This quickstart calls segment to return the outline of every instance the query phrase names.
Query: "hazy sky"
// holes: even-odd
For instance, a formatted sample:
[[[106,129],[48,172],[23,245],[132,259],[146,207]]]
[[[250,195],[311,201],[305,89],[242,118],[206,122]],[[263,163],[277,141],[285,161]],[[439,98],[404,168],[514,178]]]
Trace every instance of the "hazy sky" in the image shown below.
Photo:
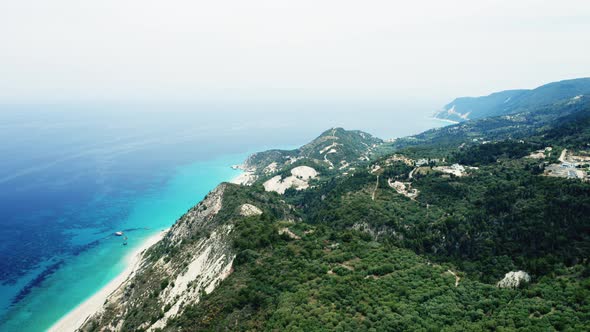
[[[32,102],[88,100],[115,101],[252,101],[411,100],[431,100],[442,102],[459,95],[479,95],[502,89],[532,87],[551,81],[590,75],[590,1],[546,0],[466,1],[442,0],[425,1],[271,0],[226,1],[170,0],[163,1],[145,0],[0,0],[0,102]]]

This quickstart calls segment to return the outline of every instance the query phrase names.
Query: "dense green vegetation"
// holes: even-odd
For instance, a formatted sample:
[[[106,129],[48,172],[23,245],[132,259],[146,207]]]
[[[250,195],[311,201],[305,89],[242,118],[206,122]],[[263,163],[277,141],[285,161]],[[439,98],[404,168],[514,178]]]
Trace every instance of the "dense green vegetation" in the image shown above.
[[[583,96],[574,102],[570,101],[558,102],[550,105],[540,106],[532,111],[525,111],[504,116],[485,118],[440,128],[433,129],[417,135],[399,139],[392,143],[382,146],[387,151],[397,151],[410,148],[419,149],[424,153],[441,156],[445,153],[456,149],[462,144],[470,145],[475,144],[480,144],[485,141],[496,141],[512,139],[549,144],[554,144],[553,140],[548,139],[544,136],[552,132],[556,134],[560,131],[576,137],[582,133],[580,127],[575,127],[575,119],[587,117],[590,101],[589,96]],[[561,131],[561,126],[571,126],[562,128],[566,131]],[[567,131],[568,128],[574,129],[574,131]]]
[[[405,331],[563,330],[568,331],[589,330],[590,323],[590,184],[578,181],[540,176],[545,165],[538,160],[523,158],[533,151],[552,145],[574,148],[588,147],[588,102],[541,108],[537,111],[508,118],[493,118],[426,133],[421,138],[385,146],[381,149],[383,157],[374,162],[382,168],[370,173],[366,164],[348,176],[322,169],[324,178],[307,191],[287,191],[283,198],[299,211],[302,222],[284,223],[278,215],[267,214],[242,221],[237,225],[234,243],[237,255],[234,273],[214,292],[170,322],[167,328],[188,330]],[[415,200],[404,197],[390,188],[386,179],[407,181],[412,167],[400,162],[385,162],[392,151],[414,158],[430,158],[479,167],[463,177],[444,175],[427,165],[414,173],[411,185],[421,192]],[[524,270],[532,275],[533,282],[519,289],[501,289],[494,286],[507,271]],[[281,227],[289,227],[300,239],[278,234]],[[460,279],[456,287],[454,272]]]
[[[338,183],[308,194],[305,201],[310,222],[341,228],[348,228],[365,223],[376,232],[393,234],[382,239],[418,252],[431,255],[440,260],[452,262],[474,277],[489,282],[497,280],[509,270],[524,269],[537,275],[546,274],[557,266],[577,264],[585,260],[590,250],[590,188],[587,183],[538,176],[538,166],[535,162],[507,160],[478,170],[472,176],[445,178],[435,172],[424,176],[418,175],[413,185],[422,192],[416,201],[398,195],[381,180],[375,201],[370,198],[376,177],[367,173],[357,174]],[[317,199],[316,195],[329,197],[323,200]]]
[[[422,330],[427,331],[477,331],[522,329],[527,330],[582,330],[590,317],[590,283],[580,275],[585,272],[580,266],[555,270],[555,277],[539,279],[535,284],[519,290],[505,290],[464,277],[455,285],[455,277],[448,271],[452,266],[434,264],[410,251],[385,243],[375,241],[365,233],[347,230],[335,231],[326,226],[299,224],[290,227],[303,238],[297,241],[277,236],[275,223],[269,217],[254,217],[240,223],[236,246],[239,252],[234,273],[214,292],[204,297],[199,305],[188,307],[183,315],[169,322],[169,329],[221,331],[283,330],[290,331],[392,331]]]
[[[590,112],[580,111],[582,112],[577,112],[560,119],[557,125],[551,128],[544,133],[544,138],[549,141],[561,146],[566,146],[575,149],[586,149],[590,148]]]
[[[510,159],[521,158],[530,154],[531,151],[540,148],[540,146],[528,143],[509,140],[506,141],[496,142],[487,144],[483,144],[472,146],[468,148],[462,149],[452,154],[450,161],[466,165],[476,166],[497,163],[498,160],[505,159]]]

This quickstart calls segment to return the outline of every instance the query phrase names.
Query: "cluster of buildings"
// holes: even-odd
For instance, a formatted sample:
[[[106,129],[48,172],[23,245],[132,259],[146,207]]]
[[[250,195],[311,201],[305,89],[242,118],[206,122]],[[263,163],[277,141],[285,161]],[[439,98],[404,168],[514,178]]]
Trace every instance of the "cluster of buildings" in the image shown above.
[[[466,175],[468,169],[478,169],[478,167],[462,166],[464,165],[457,164],[453,164],[449,166],[437,166],[432,168],[443,173],[450,174],[459,177]]]
[[[575,155],[564,148],[559,158],[560,163],[556,164],[551,164],[545,167],[545,175],[550,176],[567,178],[572,179],[577,179],[585,181],[589,180],[590,166],[590,156]]]
[[[402,182],[391,179],[388,179],[388,185],[399,193],[409,198],[414,199],[419,193],[418,189],[412,188],[411,182]]]
[[[440,162],[440,159],[432,158],[433,159],[421,158],[423,159],[419,159],[415,162],[415,166],[417,167],[430,165],[428,164],[433,163],[435,164]],[[444,158],[443,161],[444,163]]]

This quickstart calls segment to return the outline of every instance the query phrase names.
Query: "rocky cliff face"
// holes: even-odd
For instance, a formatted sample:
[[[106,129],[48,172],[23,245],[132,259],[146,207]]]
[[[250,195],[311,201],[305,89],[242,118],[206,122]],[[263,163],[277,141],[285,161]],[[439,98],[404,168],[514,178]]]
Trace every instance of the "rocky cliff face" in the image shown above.
[[[213,291],[219,283],[231,274],[233,262],[236,255],[233,248],[232,236],[235,225],[251,216],[259,215],[272,204],[276,214],[277,202],[252,189],[224,183],[209,193],[205,199],[190,210],[178,220],[163,239],[144,253],[141,268],[109,297],[101,311],[95,314],[81,327],[82,331],[106,330],[125,331],[137,329],[151,331],[165,327],[168,321],[178,315],[188,306],[198,303],[202,295]],[[279,215],[288,213],[288,207],[283,211],[278,211]]]
[[[198,302],[202,292],[211,292],[219,282],[229,275],[234,257],[229,239],[232,229],[232,224],[219,221],[216,217],[223,207],[224,193],[229,185],[223,183],[210,193],[205,199],[182,216],[161,241],[145,252],[140,270],[123,284],[110,296],[102,310],[89,320],[81,329],[85,331],[94,330],[97,326],[101,329],[118,330],[144,329],[149,331],[166,325],[166,320],[182,312],[183,306]]]
[[[164,327],[168,319],[182,312],[183,306],[194,304],[199,301],[202,292],[208,293],[212,292],[221,281],[231,274],[232,270],[232,265],[235,255],[231,249],[231,241],[228,240],[232,229],[232,225],[223,225],[214,229],[208,237],[200,239],[195,245],[191,245],[187,250],[192,252],[192,257],[182,265],[189,264],[177,273],[171,273],[170,278],[174,278],[169,287],[166,287],[159,295],[159,301],[163,304],[164,316],[160,318],[157,322],[150,326],[150,330]],[[170,261],[161,267],[168,271],[170,267]]]
[[[514,271],[506,273],[503,279],[497,283],[497,287],[502,288],[511,288],[513,289],[518,288],[522,285],[531,281],[529,274],[523,271]]]

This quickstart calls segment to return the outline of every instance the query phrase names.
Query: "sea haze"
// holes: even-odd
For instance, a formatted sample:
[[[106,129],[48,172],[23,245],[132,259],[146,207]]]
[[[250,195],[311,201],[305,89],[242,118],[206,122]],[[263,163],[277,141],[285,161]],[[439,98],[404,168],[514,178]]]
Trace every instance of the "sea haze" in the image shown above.
[[[241,162],[250,153],[271,148],[292,148],[308,142],[330,127],[342,126],[348,129],[362,129],[382,138],[400,137],[446,124],[429,118],[430,110],[406,111],[389,105],[294,105],[234,106],[204,105],[197,106],[127,105],[71,105],[3,105],[0,109],[0,272],[0,330],[35,331],[45,329],[107,283],[123,269],[123,257],[148,236],[171,225],[174,221],[220,182],[229,180],[238,174],[229,166]],[[120,229],[129,237],[127,246],[122,245],[123,239],[112,234]]]

